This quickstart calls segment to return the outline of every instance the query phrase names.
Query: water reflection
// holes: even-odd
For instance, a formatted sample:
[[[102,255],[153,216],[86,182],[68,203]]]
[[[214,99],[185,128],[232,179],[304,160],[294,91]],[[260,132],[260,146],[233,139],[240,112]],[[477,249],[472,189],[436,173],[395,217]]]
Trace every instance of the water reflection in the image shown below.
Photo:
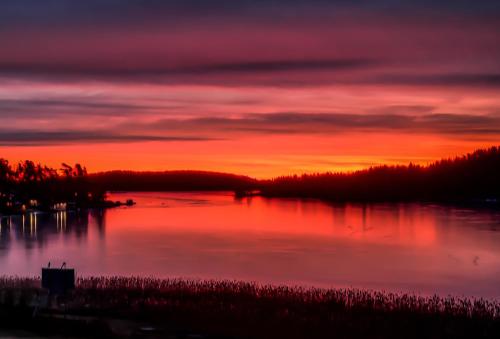
[[[53,213],[29,212],[23,215],[6,216],[0,218],[0,257],[8,255],[10,247],[23,247],[27,249],[42,248],[49,246],[56,240],[63,239],[73,239],[84,240],[87,236],[89,231],[89,227],[94,227],[103,238],[105,228],[104,217],[105,211],[101,210],[91,210],[75,212],[61,211]]]
[[[2,218],[0,225],[0,272],[4,274],[37,275],[40,267],[50,261],[56,264],[65,261],[76,267],[79,274],[155,275],[165,277],[186,277],[240,279],[274,283],[302,284],[324,286],[349,286],[428,293],[459,294],[500,297],[500,214],[496,211],[414,204],[327,204],[312,200],[247,198],[235,200],[231,194],[213,193],[125,193],[112,197],[113,201],[131,198],[138,202],[136,206],[74,213],[63,211],[51,214],[36,213]]]

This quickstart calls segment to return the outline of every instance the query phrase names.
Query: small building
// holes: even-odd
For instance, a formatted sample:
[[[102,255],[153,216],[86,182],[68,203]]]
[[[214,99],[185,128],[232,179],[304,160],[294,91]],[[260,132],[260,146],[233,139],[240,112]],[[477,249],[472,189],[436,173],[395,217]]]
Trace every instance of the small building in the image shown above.
[[[56,295],[63,295],[75,288],[75,270],[67,268],[66,269],[65,262],[61,268],[50,268],[50,266],[42,269],[42,288],[48,289],[49,294]]]
[[[67,203],[65,202],[58,202],[60,203],[56,203],[52,206],[52,210],[57,211],[65,211],[67,208]]]

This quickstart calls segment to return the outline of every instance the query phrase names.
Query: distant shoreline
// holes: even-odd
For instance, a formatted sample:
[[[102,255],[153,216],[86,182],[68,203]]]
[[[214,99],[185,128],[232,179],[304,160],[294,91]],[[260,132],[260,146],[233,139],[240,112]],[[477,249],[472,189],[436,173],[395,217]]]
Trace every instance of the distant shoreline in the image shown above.
[[[237,198],[255,196],[289,198],[311,198],[336,202],[409,202],[428,201],[444,203],[474,203],[495,205],[500,203],[500,147],[492,147],[452,159],[444,159],[425,166],[410,164],[406,166],[377,166],[350,173],[336,172],[283,176],[266,180],[260,180],[245,176],[224,173],[197,171],[174,171],[152,172],[114,171],[92,174],[88,176],[89,184],[106,191],[224,191],[233,191]]]
[[[58,209],[45,209],[31,208],[23,210],[14,210],[4,211],[0,210],[0,217],[12,216],[16,215],[20,215],[28,213],[55,213],[65,211],[75,211],[89,209],[103,209],[119,207],[124,206],[132,206],[137,203],[131,199],[127,199],[125,202],[121,201],[117,201],[107,200],[97,203],[90,204],[83,206],[66,207]]]
[[[29,161],[13,166],[1,158],[0,164],[3,168],[0,177],[0,211],[4,212],[37,209],[49,210],[54,209],[60,204],[77,208],[94,207],[113,207],[121,203],[106,201],[106,192],[115,191],[140,192],[151,191],[173,192],[188,191],[233,191],[236,198],[259,196],[270,198],[310,198],[339,203],[356,202],[416,202],[459,203],[500,206],[500,147],[492,147],[452,159],[444,159],[425,166],[410,164],[406,166],[378,166],[350,173],[325,173],[284,176],[268,180],[260,180],[246,176],[224,173],[200,171],[174,171],[152,172],[117,171],[88,174],[85,168],[78,164],[72,167],[63,163],[63,168],[58,171]]]

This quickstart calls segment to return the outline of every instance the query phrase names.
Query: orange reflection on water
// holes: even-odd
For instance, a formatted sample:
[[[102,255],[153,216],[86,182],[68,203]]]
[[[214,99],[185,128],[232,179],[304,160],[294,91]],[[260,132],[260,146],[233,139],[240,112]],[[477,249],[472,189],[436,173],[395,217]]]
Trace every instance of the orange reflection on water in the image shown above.
[[[230,193],[210,194],[210,200],[206,200],[206,196],[189,193],[175,193],[169,196],[162,193],[136,194],[137,206],[116,212],[111,211],[108,215],[109,224],[120,225],[120,232],[131,232],[145,229],[161,233],[176,232],[219,232],[239,234],[246,233],[259,234],[279,234],[313,236],[323,236],[381,243],[397,243],[418,246],[432,245],[436,238],[436,221],[433,215],[426,213],[415,206],[391,204],[385,205],[366,205],[360,204],[332,205],[310,200],[284,199],[266,199],[257,197],[235,200]]]
[[[459,294],[500,298],[500,215],[498,211],[470,209],[422,204],[330,204],[314,200],[249,198],[238,200],[230,193],[154,193],[112,193],[111,200],[134,199],[138,205],[98,211],[86,211],[36,215],[36,227],[30,232],[30,216],[13,216],[12,220],[3,218],[0,227],[0,266],[4,274],[30,275],[39,274],[40,267],[49,261],[56,263],[66,262],[75,267],[79,275],[132,275],[249,280],[267,283],[369,288],[430,294]]]

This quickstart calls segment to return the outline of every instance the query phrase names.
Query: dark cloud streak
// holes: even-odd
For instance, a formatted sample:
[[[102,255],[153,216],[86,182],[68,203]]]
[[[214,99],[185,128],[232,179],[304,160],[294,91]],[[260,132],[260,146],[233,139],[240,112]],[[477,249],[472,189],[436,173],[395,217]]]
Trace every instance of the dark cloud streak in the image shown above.
[[[72,82],[79,81],[99,81],[115,83],[130,83],[182,85],[251,86],[294,87],[340,85],[395,85],[425,87],[440,86],[459,87],[500,88],[500,72],[484,73],[436,73],[423,75],[408,73],[396,72],[382,68],[390,65],[390,63],[372,59],[331,59],[329,60],[275,60],[219,64],[221,63],[191,66],[151,68],[146,65],[133,68],[117,68],[107,64],[97,68],[75,65],[6,64],[0,62],[0,77],[31,80]],[[380,69],[384,75],[375,75]],[[93,104],[82,103],[81,106]]]
[[[129,77],[135,80],[141,77],[163,77],[175,75],[207,75],[225,73],[243,73],[297,71],[336,71],[373,68],[381,64],[379,60],[355,58],[345,59],[338,59],[276,60],[268,60],[237,62],[202,64],[190,66],[174,66],[152,67],[148,64],[139,65],[134,67],[118,67],[112,64],[103,64],[99,66],[80,64],[40,63],[35,61],[30,63],[12,62],[0,62],[0,74],[9,75],[42,75],[86,77]]]
[[[423,134],[435,134],[461,138],[480,137],[500,138],[500,116],[490,115],[442,114],[410,115],[386,114],[369,114],[365,115],[333,113],[329,114],[307,113],[273,113],[269,114],[247,114],[238,118],[215,117],[184,119],[164,119],[149,123],[132,122],[119,124],[106,131],[75,130],[55,131],[23,130],[0,130],[0,146],[35,146],[66,144],[119,143],[155,141],[202,142],[236,138],[247,135],[337,134],[357,132],[369,133],[380,132]]]
[[[152,111],[161,111],[179,108],[182,106],[172,105],[145,105],[120,103],[104,102],[90,98],[86,101],[81,98],[77,100],[58,100],[36,99],[0,99],[0,117],[8,118],[13,116],[13,114],[19,114],[19,118],[24,118],[47,117],[58,116],[81,115],[83,111],[87,116],[125,116],[136,113]]]
[[[295,71],[316,71],[314,70],[328,71],[372,68],[381,63],[377,60],[361,59],[331,59],[329,60],[281,60],[263,61],[240,63],[234,63],[206,65],[188,68],[182,68],[176,71],[182,73],[198,73],[202,74],[207,73],[233,72],[237,73],[258,72],[272,72]]]
[[[459,74],[456,73],[452,74],[444,74],[422,75],[408,75],[404,74],[386,75],[372,79],[370,82],[377,84],[417,85],[458,86],[471,86],[494,87],[500,87],[500,73],[477,73],[473,74],[469,73],[463,73]]]
[[[109,143],[123,143],[151,141],[174,142],[197,141],[203,141],[216,140],[212,138],[183,136],[148,135],[128,134],[119,134],[111,132],[75,131],[47,131],[25,130],[13,130],[5,131],[0,131],[0,146],[41,146],[67,144]]]
[[[385,114],[369,114],[363,115],[357,114],[295,113],[272,113],[270,114],[248,114],[239,118],[230,118],[216,117],[181,120],[165,119],[149,124],[131,126],[130,125],[121,126],[126,129],[131,128],[138,128],[143,132],[154,133],[160,131],[167,131],[173,133],[196,131],[216,134],[220,133],[229,134],[233,133],[266,134],[301,134],[365,132],[383,132],[426,133],[452,135],[496,135],[500,136],[500,116],[488,115],[442,114],[411,115]]]

